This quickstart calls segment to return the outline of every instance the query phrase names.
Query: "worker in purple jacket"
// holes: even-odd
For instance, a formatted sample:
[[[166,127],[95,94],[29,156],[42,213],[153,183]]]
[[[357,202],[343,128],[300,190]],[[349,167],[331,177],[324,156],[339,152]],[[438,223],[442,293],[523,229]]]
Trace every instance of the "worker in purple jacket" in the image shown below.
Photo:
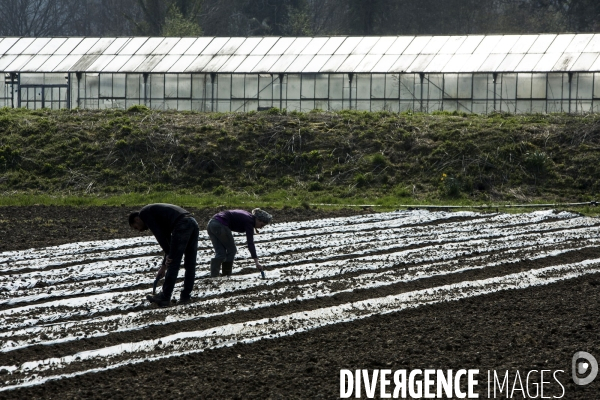
[[[211,259],[211,277],[218,277],[222,266],[222,275],[229,276],[232,272],[234,258],[237,251],[232,233],[232,231],[246,234],[248,248],[258,270],[262,272],[263,268],[258,259],[254,243],[254,233],[272,221],[272,217],[269,213],[257,208],[250,213],[244,210],[234,210],[222,211],[213,216],[206,227],[215,251],[215,257]]]
[[[196,258],[198,246],[199,228],[196,221],[189,212],[177,205],[158,203],[144,206],[139,212],[132,212],[129,216],[129,223],[132,228],[141,232],[149,229],[154,235],[159,244],[165,253],[162,264],[156,275],[156,280],[165,276],[162,292],[153,296],[148,294],[147,298],[151,303],[155,303],[161,307],[169,306],[182,259],[185,255],[184,265],[185,273],[183,287],[178,304],[184,304],[190,302],[195,279]]]

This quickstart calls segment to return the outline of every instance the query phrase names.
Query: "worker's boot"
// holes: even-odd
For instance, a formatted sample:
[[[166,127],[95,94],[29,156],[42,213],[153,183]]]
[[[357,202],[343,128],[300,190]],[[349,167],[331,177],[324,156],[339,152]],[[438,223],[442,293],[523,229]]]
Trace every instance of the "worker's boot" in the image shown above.
[[[214,258],[212,259],[211,260],[211,277],[217,277],[220,275],[220,271],[222,262],[221,259],[218,259]]]
[[[232,272],[233,262],[223,262],[222,265],[222,271],[223,275],[228,276],[230,276]]]

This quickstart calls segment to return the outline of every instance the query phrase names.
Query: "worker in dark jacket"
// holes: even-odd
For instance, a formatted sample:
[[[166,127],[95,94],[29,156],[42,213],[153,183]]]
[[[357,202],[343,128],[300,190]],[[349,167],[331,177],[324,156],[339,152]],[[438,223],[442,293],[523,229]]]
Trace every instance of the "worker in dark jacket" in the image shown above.
[[[178,304],[184,304],[190,301],[195,279],[196,260],[198,245],[199,230],[197,222],[188,211],[175,205],[158,203],[146,205],[138,212],[134,212],[129,215],[129,225],[140,232],[149,229],[154,235],[159,244],[165,253],[162,264],[156,275],[156,279],[165,278],[161,293],[154,295],[148,295],[147,298],[151,303],[155,303],[162,307],[169,305],[176,281],[182,258],[185,254],[184,266],[185,274],[183,287]]]
[[[207,226],[207,230],[215,251],[215,257],[211,259],[211,277],[218,277],[222,266],[223,275],[229,276],[232,272],[234,258],[237,251],[233,238],[232,231],[246,234],[247,245],[251,255],[255,262],[257,269],[262,272],[263,268],[259,261],[254,244],[254,233],[272,221],[272,217],[269,213],[257,208],[250,213],[244,210],[233,210],[223,211],[218,213],[212,217]]]

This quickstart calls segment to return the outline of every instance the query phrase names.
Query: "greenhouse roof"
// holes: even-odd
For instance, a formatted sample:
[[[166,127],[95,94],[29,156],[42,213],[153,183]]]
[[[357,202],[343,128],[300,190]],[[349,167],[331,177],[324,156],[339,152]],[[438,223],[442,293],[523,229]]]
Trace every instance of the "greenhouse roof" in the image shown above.
[[[600,71],[600,34],[542,34],[538,35],[478,35],[456,36],[278,37],[72,37],[37,38],[25,37],[0,37],[0,72],[37,72],[175,73],[426,73],[523,72],[577,72]]]

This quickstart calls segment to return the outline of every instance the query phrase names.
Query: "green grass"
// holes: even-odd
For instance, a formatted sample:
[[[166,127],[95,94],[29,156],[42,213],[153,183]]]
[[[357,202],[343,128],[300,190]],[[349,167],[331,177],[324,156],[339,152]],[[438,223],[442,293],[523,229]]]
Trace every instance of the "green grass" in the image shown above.
[[[600,186],[600,128],[600,115],[536,114],[532,115],[437,113],[432,114],[346,111],[301,113],[297,112],[207,113],[156,112],[143,107],[133,107],[128,110],[104,110],[100,111],[0,109],[0,204],[138,205],[161,201],[200,207],[224,205],[235,206],[268,205],[274,207],[295,207],[318,203],[340,205],[374,204],[384,209],[413,204],[472,206],[487,204],[519,204],[580,202],[596,200]]]

